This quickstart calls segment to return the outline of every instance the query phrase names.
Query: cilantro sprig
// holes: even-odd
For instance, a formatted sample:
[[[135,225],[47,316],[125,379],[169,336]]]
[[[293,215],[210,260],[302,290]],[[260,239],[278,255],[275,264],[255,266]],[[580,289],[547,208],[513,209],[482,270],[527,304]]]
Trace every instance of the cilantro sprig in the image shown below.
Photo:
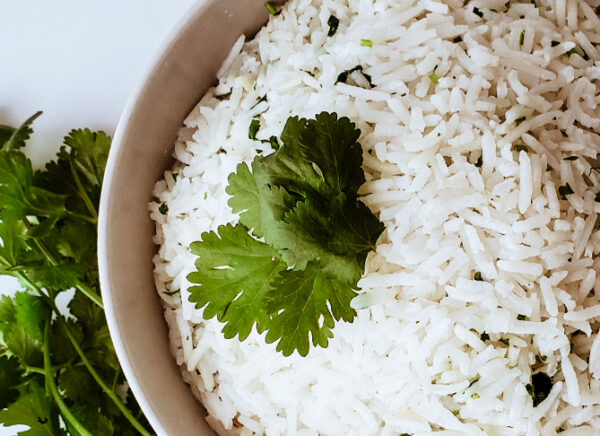
[[[137,404],[128,390],[110,338],[99,293],[96,253],[96,228],[101,185],[111,139],[105,133],[73,129],[65,139],[56,159],[40,171],[34,171],[31,162],[21,150],[32,133],[31,123],[42,113],[38,111],[17,129],[6,126],[0,127],[0,274],[15,276],[24,289],[13,297],[0,296],[0,423],[6,425],[23,424],[30,428],[18,434],[29,435],[74,435],[151,434]],[[68,305],[70,316],[66,317],[57,307],[56,300],[60,293],[75,288],[75,293]],[[125,391],[126,399],[120,396]]]
[[[352,321],[357,313],[350,306],[357,283],[363,273],[367,255],[385,227],[358,197],[357,190],[365,181],[362,165],[362,148],[358,141],[360,130],[347,118],[324,112],[309,120],[292,117],[287,120],[280,138],[282,145],[270,155],[257,157],[250,166],[243,162],[228,178],[229,204],[234,212],[239,213],[239,224],[220,226],[217,232],[202,233],[202,240],[191,244],[191,252],[198,256],[195,272],[189,274],[191,301],[204,310],[204,318],[209,319],[215,317],[224,324],[223,332],[226,338],[238,337],[242,341],[247,338],[254,326],[259,333],[266,332],[267,343],[277,342],[277,350],[287,356],[296,351],[303,356],[307,355],[312,341],[313,346],[326,347],[336,320]]]

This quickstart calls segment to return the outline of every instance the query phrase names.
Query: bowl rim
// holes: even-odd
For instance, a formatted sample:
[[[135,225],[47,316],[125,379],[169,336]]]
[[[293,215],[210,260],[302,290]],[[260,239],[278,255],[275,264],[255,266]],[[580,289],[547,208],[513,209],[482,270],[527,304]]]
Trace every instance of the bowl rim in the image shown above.
[[[120,364],[126,379],[142,411],[156,433],[162,435],[168,434],[145,395],[144,390],[136,377],[122,338],[119,333],[119,328],[115,313],[115,302],[110,291],[109,270],[109,255],[106,245],[108,230],[108,219],[109,193],[112,189],[115,177],[115,170],[126,133],[130,120],[137,109],[139,102],[157,74],[167,57],[171,49],[194,20],[206,10],[217,0],[196,0],[179,18],[156,49],[140,75],[123,109],[112,141],[103,179],[99,208],[97,240],[97,253],[100,289],[106,318],[111,338]]]

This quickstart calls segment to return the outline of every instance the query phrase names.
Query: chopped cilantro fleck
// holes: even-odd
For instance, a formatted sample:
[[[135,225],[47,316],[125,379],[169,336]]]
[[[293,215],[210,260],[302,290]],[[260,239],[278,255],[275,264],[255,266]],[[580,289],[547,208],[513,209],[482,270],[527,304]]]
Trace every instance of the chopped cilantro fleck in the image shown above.
[[[524,42],[525,32],[525,30],[522,30],[519,37],[519,45],[522,46]]]
[[[362,65],[358,65],[352,68],[353,69],[346,70],[339,74],[334,84],[334,85],[338,83],[346,83],[350,74],[354,72],[360,72],[365,78],[368,81],[370,86],[372,87],[374,86],[371,80],[371,76],[363,71],[363,69]]]
[[[361,41],[360,45],[364,47],[372,47],[373,45],[372,41],[369,39],[361,39]]]
[[[571,49],[564,54],[568,55],[569,57],[574,54],[580,55],[579,54],[579,53],[575,47]]]
[[[479,394],[475,392],[476,393],[472,393],[471,396],[472,399],[479,399],[480,397],[480,395]]]
[[[547,356],[545,355],[540,355],[540,359],[545,362],[547,361]]]
[[[546,374],[542,372],[537,373],[532,375],[531,381],[532,382],[526,385],[526,390],[532,398],[533,402],[533,406],[536,407],[545,399],[546,399],[552,389],[553,383],[550,377]]]
[[[522,314],[518,314],[517,316],[517,320],[520,320],[521,321],[526,319],[526,316]]]
[[[480,271],[476,271],[473,276],[473,280],[478,281],[484,281],[482,277],[482,273]]]
[[[480,336],[480,340],[486,342],[484,341],[490,340],[490,338],[489,334],[488,334],[484,331]]]
[[[256,136],[260,128],[260,122],[257,118],[253,118],[255,119],[252,119],[250,124],[249,127],[248,135],[249,139],[256,140]]]
[[[280,14],[281,12],[281,10],[276,8],[271,2],[266,2],[265,4],[265,8],[268,10],[271,15],[275,16]]]
[[[508,1],[504,4],[505,10],[506,8],[505,12],[508,12],[511,6],[511,1]]]
[[[459,410],[453,410],[452,412],[454,416],[458,416],[459,414]]]
[[[568,195],[574,194],[574,192],[573,190],[567,182],[565,185],[559,186],[558,190],[559,196],[560,194],[563,198],[564,197]]]
[[[524,145],[520,144],[515,144],[512,149],[517,152],[522,152],[520,151],[528,152],[528,147]]]
[[[169,209],[168,205],[166,203],[162,203],[159,207],[158,209],[159,211],[162,215],[166,215]]]
[[[509,344],[509,339],[507,338],[500,338],[499,341],[508,346]]]
[[[327,22],[329,28],[327,36],[330,37],[334,36],[338,29],[339,24],[339,20],[336,16],[332,15],[330,15]]]
[[[525,118],[527,117],[524,116],[520,117],[514,120],[515,125],[517,126],[521,124],[521,123],[527,119]]]
[[[429,75],[430,80],[435,84],[437,84],[439,80],[439,76],[437,74],[433,73]]]
[[[564,158],[563,160],[568,161],[574,161],[578,159],[578,156],[574,155],[573,156],[569,156]]]

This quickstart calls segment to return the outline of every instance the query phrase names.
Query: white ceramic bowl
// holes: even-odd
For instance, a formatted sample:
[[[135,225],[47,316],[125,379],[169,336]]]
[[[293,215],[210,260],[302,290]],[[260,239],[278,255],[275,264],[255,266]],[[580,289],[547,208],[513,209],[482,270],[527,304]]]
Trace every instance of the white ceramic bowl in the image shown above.
[[[153,242],[154,226],[149,217],[148,204],[151,200],[154,184],[172,164],[172,149],[178,131],[185,117],[216,79],[216,73],[236,39],[243,33],[251,37],[269,19],[263,0],[204,0],[195,5],[173,31],[149,70],[132,96],[122,116],[112,145],[105,176],[100,209],[98,252],[101,288],[110,332],[126,377],[147,418],[159,435],[214,435],[204,420],[205,412],[182,379],[180,371],[171,355],[163,312],[154,285],[152,259],[157,250]]]

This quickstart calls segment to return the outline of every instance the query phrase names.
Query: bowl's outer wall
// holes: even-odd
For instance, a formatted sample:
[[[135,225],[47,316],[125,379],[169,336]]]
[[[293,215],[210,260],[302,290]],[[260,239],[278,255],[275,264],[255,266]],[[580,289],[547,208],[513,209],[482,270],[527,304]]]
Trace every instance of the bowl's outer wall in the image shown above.
[[[262,0],[208,0],[197,3],[173,32],[162,53],[130,101],[122,116],[111,151],[102,193],[101,216],[99,227],[99,260],[102,290],[111,334],[126,376],[144,412],[158,434],[177,436],[214,434],[204,420],[205,412],[182,379],[181,373],[170,353],[167,330],[160,302],[155,290],[152,259],[157,250],[152,240],[155,230],[149,216],[148,207],[155,183],[173,163],[172,152],[177,133],[185,117],[210,86],[214,85],[216,74],[234,42],[243,33],[252,37],[269,17]]]

